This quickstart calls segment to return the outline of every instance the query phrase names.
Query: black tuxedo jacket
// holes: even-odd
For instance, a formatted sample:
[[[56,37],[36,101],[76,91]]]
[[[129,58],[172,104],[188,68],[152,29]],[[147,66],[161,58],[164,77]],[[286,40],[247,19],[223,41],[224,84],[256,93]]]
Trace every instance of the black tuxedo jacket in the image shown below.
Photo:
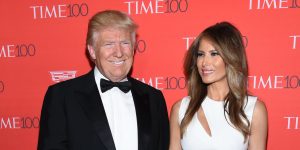
[[[93,70],[87,74],[80,77],[56,84],[49,87],[45,96],[40,119],[40,129],[38,143],[38,150],[116,150],[115,146],[101,99],[95,80]],[[132,84],[132,93],[136,111],[138,134],[138,150],[167,150],[169,145],[169,124],[167,110],[164,97],[160,91],[135,79],[129,77],[128,79]]]

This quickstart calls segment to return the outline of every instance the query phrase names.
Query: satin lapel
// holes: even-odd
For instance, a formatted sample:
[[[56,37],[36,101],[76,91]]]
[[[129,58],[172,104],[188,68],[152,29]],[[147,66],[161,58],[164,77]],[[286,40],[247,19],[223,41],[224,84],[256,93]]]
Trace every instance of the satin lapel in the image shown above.
[[[114,143],[112,135],[109,126],[107,118],[105,114],[105,112],[95,81],[93,71],[88,74],[87,80],[80,85],[80,91],[78,91],[78,96],[79,102],[84,110],[87,116],[91,122],[98,136],[107,149],[108,150],[114,150],[116,149]]]
[[[149,98],[148,94],[136,85],[135,81],[129,78],[132,84],[132,93],[136,111],[137,122],[138,132],[138,149],[140,150],[149,149],[147,148],[150,143],[151,135],[151,119]]]

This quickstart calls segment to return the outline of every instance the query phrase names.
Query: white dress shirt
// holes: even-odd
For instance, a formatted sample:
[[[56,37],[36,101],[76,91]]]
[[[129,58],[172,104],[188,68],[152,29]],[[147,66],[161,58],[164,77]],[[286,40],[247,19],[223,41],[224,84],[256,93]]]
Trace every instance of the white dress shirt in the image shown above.
[[[137,125],[136,112],[132,95],[131,91],[126,93],[122,92],[119,88],[115,87],[103,93],[101,92],[100,83],[101,78],[109,80],[101,74],[99,70],[95,67],[94,71],[95,79],[101,98],[109,125],[113,138],[116,150],[138,150],[138,138]],[[121,81],[127,81],[127,78]]]

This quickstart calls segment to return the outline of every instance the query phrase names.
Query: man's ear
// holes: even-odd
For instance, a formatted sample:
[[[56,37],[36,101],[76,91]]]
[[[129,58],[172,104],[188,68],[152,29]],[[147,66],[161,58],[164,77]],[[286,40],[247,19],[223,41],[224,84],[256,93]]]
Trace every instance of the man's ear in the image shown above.
[[[90,54],[91,59],[95,60],[96,58],[95,50],[94,50],[93,46],[89,45],[87,45],[88,50],[89,52],[89,56]]]

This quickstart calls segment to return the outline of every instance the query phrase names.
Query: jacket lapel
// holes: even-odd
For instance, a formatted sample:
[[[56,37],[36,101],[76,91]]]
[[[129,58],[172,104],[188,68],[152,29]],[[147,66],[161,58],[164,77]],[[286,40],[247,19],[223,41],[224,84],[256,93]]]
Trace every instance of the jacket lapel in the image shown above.
[[[138,133],[138,149],[141,150],[148,149],[147,147],[149,146],[151,137],[151,119],[149,99],[149,95],[139,87],[137,81],[131,78],[128,78],[129,80],[132,84],[132,88],[131,90],[135,106],[136,112],[137,121]]]
[[[108,122],[102,102],[101,98],[96,85],[94,77],[94,72],[92,71],[86,75],[86,79],[79,85],[78,94],[78,99],[87,116],[91,122],[98,136],[107,149],[108,150],[114,150],[116,149],[114,143],[111,131],[110,130]]]
[[[78,84],[78,93],[77,97],[79,102],[93,126],[98,136],[107,149],[108,150],[116,150],[113,139],[105,112],[99,92],[94,78],[94,74],[93,70],[83,77],[82,83]],[[152,129],[151,124],[150,101],[148,93],[140,87],[136,80],[129,77],[128,79],[132,84],[132,88],[131,90],[135,106],[136,111],[138,134],[138,149],[141,150],[147,149],[150,143],[151,135],[151,131]]]

